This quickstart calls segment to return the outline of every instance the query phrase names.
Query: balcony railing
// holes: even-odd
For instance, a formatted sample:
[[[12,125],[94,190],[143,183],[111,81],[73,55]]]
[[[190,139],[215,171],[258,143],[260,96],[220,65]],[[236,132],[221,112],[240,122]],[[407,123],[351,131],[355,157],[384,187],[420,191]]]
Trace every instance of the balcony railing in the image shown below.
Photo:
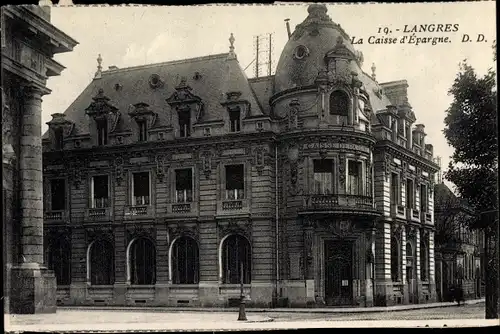
[[[90,222],[95,221],[107,221],[111,219],[111,209],[110,207],[107,207],[103,208],[87,208],[85,212],[85,220]]]
[[[432,217],[431,213],[425,213],[425,221],[428,222],[432,222]]]
[[[106,215],[106,208],[92,208],[88,210],[88,216],[92,218],[93,217],[105,217]]]
[[[374,209],[373,201],[373,197],[359,195],[341,194],[332,194],[328,195],[304,195],[304,209],[313,210],[326,210],[335,209],[341,207],[353,207],[363,209]]]
[[[191,203],[174,203],[176,204],[172,204],[172,213],[187,213],[191,212]]]
[[[64,218],[64,210],[55,210],[53,211],[49,211],[45,212],[44,219],[44,220],[49,221],[62,221]]]
[[[222,210],[225,211],[238,210],[242,210],[243,208],[243,201],[241,200],[228,200],[222,202]]]
[[[400,215],[404,216],[405,210],[404,206],[400,205],[398,205],[397,208],[397,214]]]

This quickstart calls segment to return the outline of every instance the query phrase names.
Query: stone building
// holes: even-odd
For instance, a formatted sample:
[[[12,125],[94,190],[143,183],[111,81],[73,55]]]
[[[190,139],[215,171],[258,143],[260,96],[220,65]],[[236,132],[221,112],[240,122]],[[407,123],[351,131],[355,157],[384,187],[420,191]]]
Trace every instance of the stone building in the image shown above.
[[[41,116],[41,108],[42,96],[52,92],[46,86],[48,77],[59,75],[65,67],[52,59],[54,54],[71,51],[77,42],[50,24],[50,6],[1,6],[1,19],[2,39],[1,43],[2,109],[2,130],[3,216],[2,223],[4,274],[4,307],[7,312],[22,313],[55,312],[56,300],[56,283],[54,274],[43,266],[43,210]]]
[[[468,228],[468,222],[476,218],[476,214],[463,200],[458,197],[443,183],[439,183],[434,186],[435,196],[435,214],[436,238],[435,243],[436,261],[436,286],[438,301],[453,301],[450,291],[451,287],[462,287],[466,300],[484,296],[484,234],[482,230],[472,230]]]
[[[325,5],[309,5],[307,18],[290,35],[279,60],[275,75],[248,79],[238,62],[232,34],[228,53],[121,69],[114,66],[102,71],[100,55],[95,78],[64,113],[54,114],[44,139],[44,166],[47,263],[55,271],[58,281],[58,299],[61,304],[160,305],[227,306],[239,298],[241,281],[252,306],[354,305],[365,306],[435,301],[433,237],[433,177],[438,168],[432,161],[433,146],[425,142],[424,125],[418,124],[407,98],[407,81],[381,83],[362,70],[363,56],[351,46],[349,35],[328,16]]]

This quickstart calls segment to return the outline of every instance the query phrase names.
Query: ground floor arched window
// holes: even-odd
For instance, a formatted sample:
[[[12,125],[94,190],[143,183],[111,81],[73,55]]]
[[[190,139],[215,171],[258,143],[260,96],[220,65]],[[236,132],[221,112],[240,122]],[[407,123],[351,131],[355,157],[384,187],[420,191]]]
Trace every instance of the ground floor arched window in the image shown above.
[[[172,246],[172,280],[174,284],[197,284],[199,280],[199,251],[197,242],[191,237],[184,236],[175,240]]]
[[[227,284],[237,284],[241,283],[241,269],[243,272],[243,284],[250,284],[251,280],[251,247],[248,239],[243,236],[236,234],[229,236],[224,240],[222,250],[222,258],[223,282]]]
[[[89,259],[90,263],[90,281],[92,285],[109,285],[114,284],[115,277],[114,276],[114,248],[111,242],[106,240],[97,240],[91,244],[90,249],[90,255]]]
[[[51,241],[48,249],[47,260],[47,265],[50,270],[53,270],[55,275],[57,284],[58,286],[67,285],[71,285],[71,245],[69,241],[63,238],[58,238]]]
[[[156,251],[153,242],[147,238],[141,237],[133,240],[129,250],[130,254],[130,280],[132,285],[154,285],[156,280]]]

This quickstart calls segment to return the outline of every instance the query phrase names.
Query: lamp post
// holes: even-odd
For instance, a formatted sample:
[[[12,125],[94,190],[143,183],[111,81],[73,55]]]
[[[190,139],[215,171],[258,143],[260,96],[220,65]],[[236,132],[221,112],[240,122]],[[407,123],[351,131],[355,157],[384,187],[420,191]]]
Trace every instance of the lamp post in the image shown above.
[[[244,284],[244,277],[243,262],[240,262],[240,297],[239,314],[238,321],[245,321],[247,320],[245,308],[245,303]]]

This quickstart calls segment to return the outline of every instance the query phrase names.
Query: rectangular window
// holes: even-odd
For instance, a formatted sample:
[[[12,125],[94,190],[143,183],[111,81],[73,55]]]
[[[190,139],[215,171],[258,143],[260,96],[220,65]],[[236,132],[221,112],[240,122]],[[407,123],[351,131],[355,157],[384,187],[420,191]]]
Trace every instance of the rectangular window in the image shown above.
[[[313,162],[314,166],[313,165],[314,171],[314,193],[320,195],[328,195],[333,194],[333,161],[329,159],[325,159],[321,160],[316,160]]]
[[[102,146],[107,145],[107,139],[108,135],[107,130],[107,122],[104,118],[103,120],[99,120],[96,122],[97,134],[97,142],[98,146]]]
[[[241,165],[229,165],[225,167],[226,177],[226,199],[233,200],[240,199],[244,199],[244,167],[241,163]]]
[[[406,207],[412,209],[414,206],[414,197],[415,197],[413,185],[413,180],[409,179],[407,179],[406,182]]]
[[[143,142],[147,141],[147,124],[145,120],[137,121],[139,133],[139,142]]]
[[[399,199],[400,189],[401,191],[399,184],[399,175],[396,173],[392,173],[391,176],[391,204],[394,205],[399,205]]]
[[[132,205],[150,205],[150,187],[149,172],[141,172],[139,173],[134,173],[133,176],[133,185],[132,183],[133,190]]]
[[[183,112],[178,114],[179,119],[179,123],[180,137],[190,137],[191,123],[190,116],[189,112]]]
[[[353,195],[363,195],[362,182],[362,163],[359,161],[348,160],[348,170],[347,189],[347,193]]]
[[[109,206],[108,199],[109,201],[109,192],[108,175],[103,175],[99,176],[94,176],[92,179],[92,208],[105,208]]]
[[[192,171],[191,167],[186,169],[180,169],[175,171],[176,183],[176,203],[187,203],[193,201],[193,182]]]
[[[66,183],[64,179],[54,179],[52,180],[51,181],[51,210],[57,211],[58,210],[65,210],[66,196]]]
[[[240,109],[238,108],[239,109],[231,110],[229,111],[230,125],[230,132],[239,132],[240,130]]]
[[[58,150],[60,150],[64,148],[64,144],[63,129],[58,129],[54,130],[55,149]]]
[[[428,210],[428,201],[427,188],[425,185],[421,184],[420,187],[420,211],[423,212],[427,212]]]

